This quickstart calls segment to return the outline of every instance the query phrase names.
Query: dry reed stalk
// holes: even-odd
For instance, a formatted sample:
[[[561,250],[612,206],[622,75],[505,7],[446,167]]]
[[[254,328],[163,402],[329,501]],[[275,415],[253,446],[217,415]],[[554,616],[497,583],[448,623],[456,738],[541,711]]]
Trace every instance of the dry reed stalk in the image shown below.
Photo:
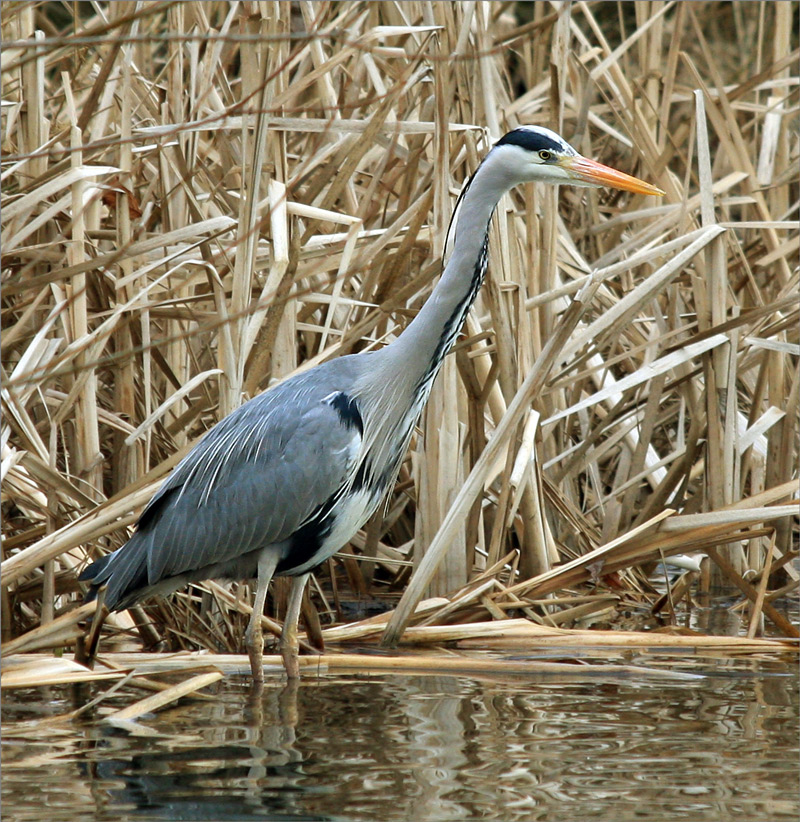
[[[399,639],[407,623],[525,616],[545,622],[598,614],[614,600],[576,601],[602,572],[620,574],[620,597],[658,598],[632,568],[689,548],[715,557],[716,579],[752,599],[750,633],[761,611],[786,634],[797,632],[772,601],[796,584],[797,518],[776,503],[796,498],[799,375],[797,236],[797,35],[791,31],[791,5],[721,7],[716,4],[445,4],[428,2],[219,4],[199,1],[179,4],[96,3],[78,19],[58,4],[11,4],[3,16],[2,307],[3,647],[71,643],[76,625],[59,634],[57,622],[81,600],[75,575],[89,557],[118,546],[153,490],[188,447],[224,414],[267,385],[340,354],[384,345],[401,331],[435,283],[454,196],[495,137],[521,122],[555,125],[583,151],[660,184],[668,194],[660,204],[601,191],[517,189],[501,203],[493,227],[489,279],[439,380],[388,507],[348,549],[366,566],[343,582],[335,559],[314,598],[336,621],[342,600],[367,594],[401,604],[391,615],[323,633]],[[245,622],[241,600],[211,585],[203,598],[185,595],[146,611],[176,644],[236,648]],[[427,611],[414,611],[430,590],[449,596]],[[757,43],[758,49],[731,50],[729,42]],[[120,614],[116,627],[130,629],[134,620]]]
[[[427,649],[411,654],[368,655],[341,653],[300,657],[300,664],[307,676],[349,673],[372,675],[388,675],[397,670],[421,675],[441,675],[443,670],[455,675],[475,675],[495,678],[516,675],[568,677],[607,677],[611,678],[652,677],[680,680],[696,680],[698,675],[664,669],[622,664],[553,662],[540,660],[473,655],[466,651],[446,654]],[[248,668],[247,656],[239,654],[211,654],[194,652],[189,654],[120,653],[109,656],[122,669],[132,671],[137,677],[187,673],[196,669],[199,663],[220,669],[216,674],[200,675],[192,678],[203,685],[202,677],[236,674]],[[750,650],[744,649],[742,653],[781,653],[783,649],[753,639]],[[282,664],[279,656],[265,656],[265,666],[279,673]],[[176,686],[172,693],[181,696]],[[33,656],[34,664],[42,661]],[[204,694],[193,694],[201,699]]]
[[[635,677],[650,676],[691,679],[697,675],[637,665],[558,662],[520,658],[520,652],[562,651],[564,656],[587,655],[624,659],[632,651],[661,658],[712,657],[749,657],[780,659],[797,653],[796,645],[776,640],[713,636],[670,634],[654,632],[576,631],[535,626],[525,619],[448,628],[418,628],[404,653],[369,654],[335,653],[300,657],[300,664],[308,676],[347,672],[374,675],[403,671],[407,673],[502,676],[511,675],[551,675],[559,677]],[[133,675],[132,683],[152,676],[193,674],[188,690],[196,690],[224,675],[244,673],[249,665],[246,655],[199,652],[172,654],[137,652],[104,655],[103,660]],[[45,671],[52,661],[38,653],[26,657],[18,676],[8,673],[8,687],[25,687],[31,670]],[[148,711],[182,696],[188,686],[184,683],[164,689],[136,705],[134,712]],[[82,676],[88,681],[94,673],[71,662],[64,676]],[[265,667],[279,675],[283,663],[278,655],[266,655]],[[443,642],[456,644],[447,654],[435,647]],[[119,674],[115,671],[93,677],[112,679]],[[210,667],[218,670],[198,675],[197,669]],[[53,681],[57,684],[60,671],[53,671]],[[482,652],[488,649],[497,655],[491,657]]]
[[[4,668],[0,678],[0,685],[4,688],[20,688],[94,681],[110,680],[115,681],[122,679],[125,675],[124,671],[100,670],[94,671],[66,657],[44,657],[33,654],[26,654],[10,661]]]
[[[154,712],[179,699],[191,694],[223,678],[223,674],[218,671],[198,675],[151,696],[140,700],[124,708],[107,715],[102,719],[108,723],[118,723],[134,720],[147,713]]]
[[[33,629],[18,637],[3,644],[0,651],[4,657],[14,654],[29,652],[43,648],[58,648],[74,644],[83,633],[83,628],[79,627],[80,622],[93,614],[96,608],[97,602],[90,602],[72,610]]]
[[[797,643],[777,640],[753,640],[735,637],[671,634],[665,634],[653,631],[643,632],[632,631],[568,630],[536,625],[523,618],[501,622],[474,623],[470,625],[436,626],[417,626],[409,629],[404,636],[404,642],[414,644],[438,644],[444,642],[463,643],[465,647],[485,644],[487,648],[504,647],[508,641],[519,647],[527,643],[527,647],[569,645],[582,646],[660,649],[669,648],[714,649],[724,653],[748,653],[771,650],[787,653],[797,653]]]

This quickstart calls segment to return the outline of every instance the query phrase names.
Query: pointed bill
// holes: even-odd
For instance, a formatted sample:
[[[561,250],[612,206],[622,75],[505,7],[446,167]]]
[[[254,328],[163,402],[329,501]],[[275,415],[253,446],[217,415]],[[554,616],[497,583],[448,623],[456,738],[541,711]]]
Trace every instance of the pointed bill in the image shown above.
[[[580,156],[565,157],[559,161],[559,165],[567,171],[576,179],[592,185],[604,186],[649,195],[663,196],[665,192],[659,188],[637,178],[593,160]]]

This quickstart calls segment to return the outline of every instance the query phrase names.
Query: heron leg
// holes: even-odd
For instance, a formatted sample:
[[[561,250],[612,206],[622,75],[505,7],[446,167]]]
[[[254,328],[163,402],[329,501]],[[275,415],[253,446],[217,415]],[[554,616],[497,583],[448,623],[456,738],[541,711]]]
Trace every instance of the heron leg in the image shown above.
[[[255,682],[263,682],[263,642],[262,619],[268,587],[273,576],[279,560],[278,551],[266,549],[259,557],[256,595],[250,620],[245,635],[245,643],[250,660],[252,675]]]
[[[311,572],[294,577],[288,599],[287,610],[281,638],[281,653],[288,678],[293,679],[299,678],[299,658],[298,623],[304,590]]]

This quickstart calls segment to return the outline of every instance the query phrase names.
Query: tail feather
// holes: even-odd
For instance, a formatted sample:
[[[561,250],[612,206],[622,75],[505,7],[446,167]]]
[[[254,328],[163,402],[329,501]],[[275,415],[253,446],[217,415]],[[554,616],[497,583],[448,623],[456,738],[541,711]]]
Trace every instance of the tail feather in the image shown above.
[[[85,582],[91,582],[90,587],[85,596],[84,601],[88,603],[96,599],[104,577],[103,571],[114,557],[114,553],[112,553],[101,557],[86,567],[80,574],[78,580]]]
[[[139,539],[135,533],[129,542],[113,553],[100,558],[86,568],[79,576],[80,581],[90,581],[90,589],[86,596],[87,602],[95,599],[100,588],[107,583],[107,588],[104,603],[111,611],[123,610],[133,604],[144,595],[148,585],[147,562],[147,540]]]

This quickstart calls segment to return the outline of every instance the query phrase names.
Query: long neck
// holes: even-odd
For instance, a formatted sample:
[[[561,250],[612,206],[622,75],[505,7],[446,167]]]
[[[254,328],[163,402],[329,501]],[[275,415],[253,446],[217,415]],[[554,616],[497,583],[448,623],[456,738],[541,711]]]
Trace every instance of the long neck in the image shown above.
[[[445,356],[455,340],[478,293],[486,270],[489,222],[500,196],[520,180],[511,178],[506,163],[492,151],[486,158],[461,196],[458,210],[451,256],[433,292],[409,326],[396,340],[384,349],[364,355],[360,386],[356,388],[364,421],[364,437],[362,463],[356,475],[356,482],[381,490],[386,488],[395,478],[417,419],[428,397],[431,386]]]
[[[415,318],[397,340],[385,350],[388,356],[396,365],[396,371],[403,374],[414,392],[420,391],[426,397],[430,383],[437,374],[444,357],[452,346],[481,287],[487,266],[489,222],[499,199],[517,180],[512,178],[504,165],[493,151],[487,156],[462,195],[455,225],[454,241],[450,258],[436,287]]]

